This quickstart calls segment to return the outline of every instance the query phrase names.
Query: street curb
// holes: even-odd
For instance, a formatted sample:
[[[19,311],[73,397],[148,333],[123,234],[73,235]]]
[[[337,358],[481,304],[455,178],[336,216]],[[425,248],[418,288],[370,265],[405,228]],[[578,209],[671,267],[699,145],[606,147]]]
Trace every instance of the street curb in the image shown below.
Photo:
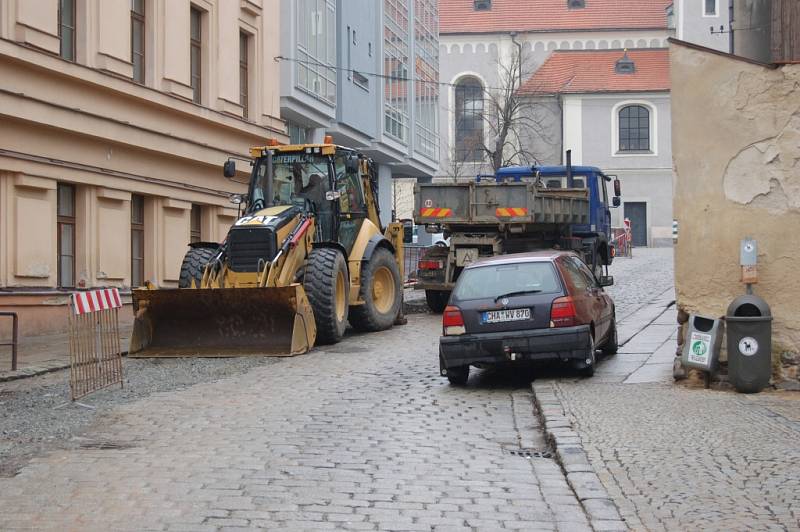
[[[532,386],[535,407],[547,439],[553,447],[557,461],[561,467],[569,485],[581,503],[593,529],[597,531],[628,531],[628,526],[622,518],[616,505],[613,501],[589,462],[588,456],[583,447],[581,439],[567,415],[564,407],[556,392],[553,380],[533,381]]]
[[[69,368],[70,364],[57,361],[52,363],[18,369],[17,371],[0,372],[0,382],[7,382],[41,375]]]

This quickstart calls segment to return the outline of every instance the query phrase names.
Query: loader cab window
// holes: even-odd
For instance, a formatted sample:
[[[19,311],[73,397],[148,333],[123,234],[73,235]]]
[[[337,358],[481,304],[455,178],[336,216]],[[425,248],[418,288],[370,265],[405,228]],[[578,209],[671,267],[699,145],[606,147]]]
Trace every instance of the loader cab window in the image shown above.
[[[353,247],[366,215],[366,209],[360,177],[356,171],[348,170],[345,161],[345,156],[337,155],[334,159],[334,166],[336,177],[336,190],[339,194],[339,207],[340,215],[338,240],[344,247],[349,255]]]
[[[361,184],[361,179],[357,172],[347,170],[344,156],[337,156],[335,159],[336,183],[336,190],[340,193],[339,202],[341,212],[362,215],[366,215],[366,210],[363,191]]]
[[[327,156],[316,154],[295,153],[291,154],[277,154],[273,156],[273,170],[272,205],[304,205],[305,200],[310,200],[317,209],[323,207],[325,194],[328,190],[329,160]],[[267,181],[267,158],[261,158],[257,165],[250,194],[250,211],[257,210],[266,207]]]

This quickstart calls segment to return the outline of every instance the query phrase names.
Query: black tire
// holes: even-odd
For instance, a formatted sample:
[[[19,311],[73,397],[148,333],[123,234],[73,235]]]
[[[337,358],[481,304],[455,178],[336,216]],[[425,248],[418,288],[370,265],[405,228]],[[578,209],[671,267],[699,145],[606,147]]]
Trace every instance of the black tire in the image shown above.
[[[195,286],[199,288],[206,265],[210,262],[213,257],[219,252],[219,248],[192,248],[186,253],[181,266],[178,286],[181,288],[190,288],[192,279],[195,281]]]
[[[602,352],[604,356],[612,356],[618,353],[618,337],[615,316],[612,316],[612,320],[608,337],[602,348]]]
[[[429,308],[433,313],[440,314],[443,312],[449,300],[450,295],[450,291],[434,290],[425,290],[426,301]]]
[[[348,307],[349,279],[346,262],[341,252],[332,248],[317,248],[312,251],[307,261],[304,277],[304,287],[314,314],[317,331],[317,344],[331,344],[339,342],[343,336],[347,325]]]
[[[446,369],[446,375],[448,380],[451,385],[456,386],[464,386],[467,384],[469,376],[470,368],[468,365]]]
[[[402,287],[398,268],[394,256],[388,249],[380,247],[375,249],[368,263],[362,268],[360,296],[366,303],[350,308],[350,323],[355,330],[370,332],[388,329],[393,325],[400,309],[402,298]],[[377,271],[381,277],[391,274],[392,280],[392,285],[394,289],[392,302],[380,308],[375,302],[373,287],[375,283],[375,278]]]

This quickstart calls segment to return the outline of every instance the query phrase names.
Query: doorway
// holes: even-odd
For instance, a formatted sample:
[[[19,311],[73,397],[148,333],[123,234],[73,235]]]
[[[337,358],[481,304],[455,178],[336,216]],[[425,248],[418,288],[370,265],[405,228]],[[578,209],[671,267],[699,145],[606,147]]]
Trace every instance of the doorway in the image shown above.
[[[637,247],[646,247],[648,243],[647,240],[647,206],[646,202],[624,202],[624,217],[631,221],[632,239],[633,245]]]

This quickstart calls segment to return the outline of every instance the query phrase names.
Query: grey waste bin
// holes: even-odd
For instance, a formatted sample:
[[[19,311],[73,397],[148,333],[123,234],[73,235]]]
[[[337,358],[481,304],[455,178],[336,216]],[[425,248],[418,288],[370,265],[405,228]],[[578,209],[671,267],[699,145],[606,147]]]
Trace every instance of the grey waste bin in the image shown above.
[[[686,368],[693,368],[712,373],[716,370],[721,344],[722,334],[724,327],[722,320],[696,315],[690,315],[687,325],[687,330],[682,352],[682,365]]]
[[[737,391],[744,393],[759,393],[769,382],[771,375],[771,312],[767,303],[756,295],[745,295],[737,298],[730,305],[726,314],[727,330],[727,343],[729,374],[729,379]]]

